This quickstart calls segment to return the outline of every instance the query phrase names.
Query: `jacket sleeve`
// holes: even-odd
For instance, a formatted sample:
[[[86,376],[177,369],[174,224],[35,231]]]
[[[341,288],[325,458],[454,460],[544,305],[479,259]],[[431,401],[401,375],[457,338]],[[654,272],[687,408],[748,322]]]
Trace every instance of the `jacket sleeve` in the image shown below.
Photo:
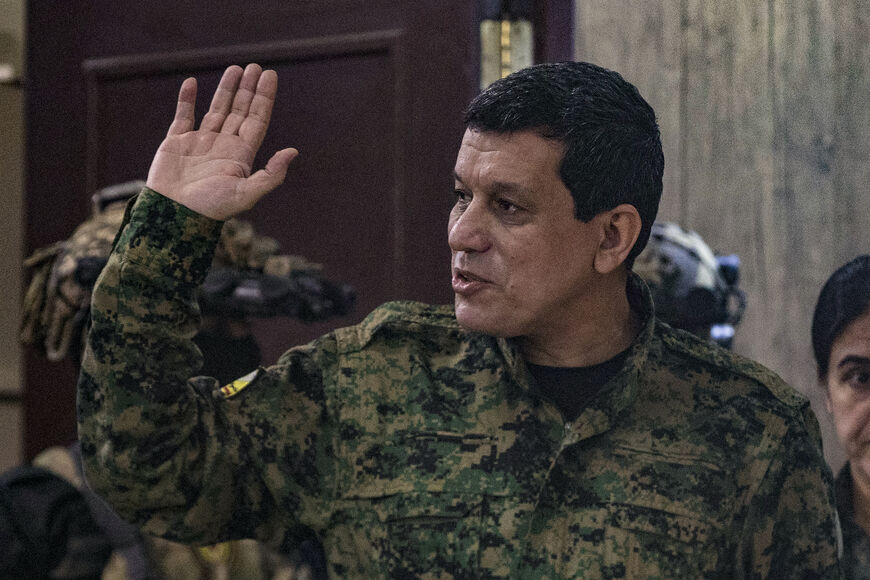
[[[316,519],[317,495],[328,475],[330,455],[321,365],[330,365],[329,339],[287,352],[274,368],[260,369],[230,387],[220,388],[215,379],[195,376],[201,366],[201,355],[192,341],[200,320],[194,292],[208,271],[222,223],[208,219],[146,188],[130,206],[112,252],[92,294],[92,320],[78,387],[79,432],[88,482],[121,516],[142,526],[146,532],[182,542],[208,544],[234,538],[253,537],[275,543],[293,542],[287,535],[296,523]]]
[[[751,499],[748,516],[743,527],[740,561],[743,573],[739,576],[749,578],[841,578],[840,565],[840,530],[834,501],[832,476],[822,454],[817,421],[807,403],[794,419],[784,438],[767,450],[770,455],[770,464]]]

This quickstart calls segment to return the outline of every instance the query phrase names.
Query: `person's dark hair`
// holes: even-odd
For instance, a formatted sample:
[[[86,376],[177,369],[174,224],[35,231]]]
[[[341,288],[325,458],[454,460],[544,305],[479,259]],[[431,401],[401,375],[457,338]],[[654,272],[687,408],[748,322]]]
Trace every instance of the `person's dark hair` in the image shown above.
[[[866,254],[857,257],[842,266],[833,273],[822,288],[814,312],[811,331],[813,350],[817,365],[818,378],[823,384],[827,376],[831,349],[834,342],[853,321],[863,315],[870,307],[870,255]]]
[[[634,87],[616,72],[584,62],[563,62],[538,65],[521,70],[493,83],[471,102],[465,113],[465,124],[470,130],[501,133],[531,130],[543,137],[561,142],[566,147],[560,170],[560,177],[574,199],[576,219],[586,222],[601,212],[625,203],[631,204],[637,209],[642,221],[641,232],[626,261],[628,268],[647,243],[661,197],[664,162],[659,130],[653,110]]]

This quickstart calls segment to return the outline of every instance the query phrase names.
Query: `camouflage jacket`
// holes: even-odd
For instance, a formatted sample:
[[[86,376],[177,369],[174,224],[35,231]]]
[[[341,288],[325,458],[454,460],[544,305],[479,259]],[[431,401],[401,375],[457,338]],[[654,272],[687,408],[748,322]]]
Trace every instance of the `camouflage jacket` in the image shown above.
[[[842,565],[845,578],[857,580],[870,580],[870,537],[856,521],[854,514],[854,486],[848,463],[843,466],[836,479],[835,486],[837,506],[842,526],[843,542],[843,554]]]
[[[462,330],[450,309],[400,301],[379,307],[357,326],[341,329],[284,354],[276,365],[222,388],[212,379],[194,376],[199,356],[191,342],[198,318],[193,292],[208,267],[220,225],[147,190],[139,196],[93,295],[93,322],[79,386],[80,429],[89,480],[125,516],[141,523],[148,532],[187,542],[212,543],[230,538],[255,537],[289,549],[304,526],[315,530],[324,543],[333,578],[550,578],[839,577],[831,475],[822,458],[817,422],[804,399],[763,367],[654,321],[648,290],[634,277],[628,293],[646,321],[623,366],[574,422],[566,425],[555,406],[541,396],[512,342]]]

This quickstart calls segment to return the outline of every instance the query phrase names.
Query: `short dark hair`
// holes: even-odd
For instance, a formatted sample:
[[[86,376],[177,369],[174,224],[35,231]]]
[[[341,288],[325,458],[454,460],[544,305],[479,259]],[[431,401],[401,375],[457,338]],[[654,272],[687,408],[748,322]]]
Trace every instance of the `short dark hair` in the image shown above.
[[[629,268],[647,243],[661,197],[664,162],[659,130],[654,111],[633,85],[616,72],[585,62],[562,62],[537,65],[521,70],[494,82],[471,102],[465,113],[465,125],[475,131],[503,133],[531,130],[543,137],[561,142],[566,149],[560,168],[560,178],[573,196],[576,218],[584,222],[625,202],[637,208],[642,221],[641,232],[626,261]]]
[[[832,345],[847,327],[856,319],[862,316],[870,306],[870,255],[864,254],[857,257],[842,266],[831,275],[821,290],[814,312],[811,331],[813,350],[816,361],[819,381],[823,383],[827,376]]]

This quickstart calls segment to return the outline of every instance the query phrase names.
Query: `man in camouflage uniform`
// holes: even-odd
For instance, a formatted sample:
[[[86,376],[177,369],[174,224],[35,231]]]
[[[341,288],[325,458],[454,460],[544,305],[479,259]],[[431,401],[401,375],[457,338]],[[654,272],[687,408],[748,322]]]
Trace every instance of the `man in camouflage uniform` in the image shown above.
[[[199,129],[194,131],[195,79],[183,82],[173,122],[93,294],[93,322],[79,386],[80,427],[90,482],[123,514],[142,523],[147,531],[184,541],[205,543],[253,536],[285,547],[295,544],[300,525],[319,533],[334,578],[537,578],[838,577],[831,476],[822,458],[817,424],[806,400],[761,366],[656,321],[648,289],[629,269],[649,234],[660,198],[663,158],[653,111],[630,84],[611,71],[579,62],[528,68],[493,84],[472,102],[455,168],[456,203],[447,222],[456,302],[452,308],[394,301],[375,310],[363,322],[289,351],[275,364],[224,387],[208,377],[195,377],[199,356],[189,339],[198,319],[192,291],[205,275],[221,223],[281,183],[296,150],[280,150],[261,171],[250,172],[267,125],[277,86],[276,74],[254,65],[227,69]]]

